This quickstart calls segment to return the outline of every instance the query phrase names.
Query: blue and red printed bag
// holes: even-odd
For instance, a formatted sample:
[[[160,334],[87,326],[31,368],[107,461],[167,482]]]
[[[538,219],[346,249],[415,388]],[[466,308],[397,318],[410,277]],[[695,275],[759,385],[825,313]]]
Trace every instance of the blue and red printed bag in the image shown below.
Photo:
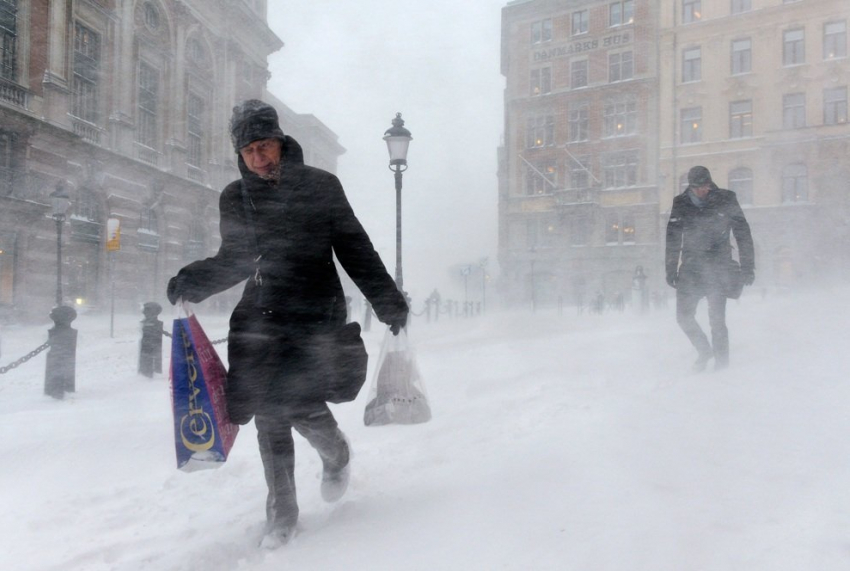
[[[174,320],[173,329],[170,378],[176,452],[178,469],[186,471],[217,467],[225,462],[238,432],[238,425],[231,423],[227,411],[225,398],[226,370],[211,343],[201,327],[195,315],[186,309],[188,316]]]

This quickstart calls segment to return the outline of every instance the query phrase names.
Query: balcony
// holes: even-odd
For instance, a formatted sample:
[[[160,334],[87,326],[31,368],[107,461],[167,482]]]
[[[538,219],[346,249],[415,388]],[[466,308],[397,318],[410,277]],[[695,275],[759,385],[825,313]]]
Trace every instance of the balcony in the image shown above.
[[[136,157],[141,161],[155,167],[159,167],[159,160],[162,154],[158,151],[141,143],[135,142],[136,152]]]
[[[26,109],[28,106],[28,92],[20,86],[7,80],[0,79],[0,101],[12,104]]]
[[[103,131],[100,127],[90,122],[72,115],[70,116],[74,133],[85,141],[95,145],[100,146],[101,135]]]

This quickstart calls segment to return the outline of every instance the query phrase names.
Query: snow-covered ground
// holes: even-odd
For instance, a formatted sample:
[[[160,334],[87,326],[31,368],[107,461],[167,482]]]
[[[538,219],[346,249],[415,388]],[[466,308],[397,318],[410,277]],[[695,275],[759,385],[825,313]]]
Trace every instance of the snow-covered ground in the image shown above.
[[[219,469],[187,474],[175,469],[167,375],[152,380],[136,375],[139,314],[117,319],[114,339],[109,336],[109,316],[82,316],[73,324],[79,331],[77,393],[60,402],[43,396],[44,353],[0,378],[0,569],[12,571],[436,570],[729,571],[843,571],[850,568],[850,307],[847,290],[747,297],[728,306],[733,366],[724,372],[689,373],[695,355],[675,323],[673,306],[641,317],[632,312],[577,316],[573,311],[497,312],[473,319],[415,323],[410,329],[435,416],[427,425],[364,427],[362,420],[368,389],[355,402],[333,407],[355,450],[351,488],[339,504],[323,504],[319,494],[320,459],[304,440],[296,436],[296,472],[301,510],[300,533],[291,544],[273,552],[257,547],[264,520],[265,487],[253,425],[243,427],[228,463]],[[6,327],[2,332],[2,365],[46,341],[45,327]],[[212,338],[225,335],[226,318],[202,313],[198,317]],[[381,327],[365,335],[370,353],[376,356],[383,332]]]

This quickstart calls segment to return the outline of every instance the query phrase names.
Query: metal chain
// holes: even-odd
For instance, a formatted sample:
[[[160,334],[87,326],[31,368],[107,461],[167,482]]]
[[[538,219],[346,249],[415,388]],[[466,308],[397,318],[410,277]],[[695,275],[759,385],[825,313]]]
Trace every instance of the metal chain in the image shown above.
[[[51,345],[49,341],[32,351],[23,357],[13,362],[6,366],[0,368],[0,375],[4,374],[13,369],[28,361],[33,358],[40,353],[45,350]]]

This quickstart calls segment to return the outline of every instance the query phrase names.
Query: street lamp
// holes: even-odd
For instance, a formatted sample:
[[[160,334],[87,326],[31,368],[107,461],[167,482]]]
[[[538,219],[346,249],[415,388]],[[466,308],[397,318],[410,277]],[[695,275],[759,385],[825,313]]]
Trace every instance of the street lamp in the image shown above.
[[[403,292],[402,261],[402,233],[401,202],[402,174],[407,168],[407,155],[409,144],[412,139],[410,131],[404,128],[404,121],[401,117],[401,113],[397,113],[392,122],[392,127],[386,131],[383,138],[387,144],[390,158],[389,169],[394,172],[396,196],[396,283],[399,290]]]
[[[66,214],[71,204],[70,198],[64,183],[61,181],[57,183],[56,188],[49,196],[51,200],[52,216],[56,223],[57,235],[57,273],[56,296],[56,307],[62,306],[62,257],[61,253],[62,241],[62,230],[63,224],[66,218]]]

